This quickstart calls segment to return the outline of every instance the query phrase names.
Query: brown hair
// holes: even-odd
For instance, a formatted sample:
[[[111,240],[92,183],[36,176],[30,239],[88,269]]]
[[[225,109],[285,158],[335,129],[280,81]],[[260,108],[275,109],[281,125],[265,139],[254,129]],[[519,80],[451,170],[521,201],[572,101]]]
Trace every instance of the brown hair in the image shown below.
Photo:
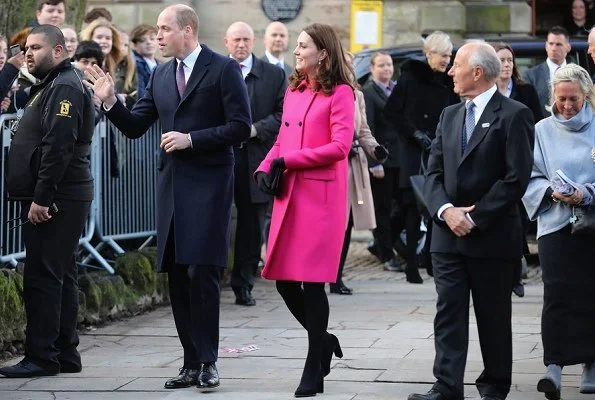
[[[59,4],[61,3],[65,3],[65,0],[38,0],[37,2],[37,6],[36,10],[39,11],[41,11],[44,5],[50,5],[54,6]]]
[[[381,51],[377,51],[372,54],[370,60],[370,64],[373,66],[375,66],[376,60],[379,56],[389,56],[390,58],[390,54]]]
[[[145,24],[141,24],[134,27],[130,34],[130,41],[135,44],[145,35],[147,34],[151,34],[151,33],[156,35],[158,32],[156,27],[151,25]]]
[[[345,53],[339,37],[335,30],[328,24],[313,23],[302,30],[311,37],[315,45],[318,50],[326,50],[327,55],[318,66],[317,77],[314,85],[313,90],[321,90],[326,94],[331,94],[336,86],[340,84],[346,84],[354,89],[354,80],[355,74],[352,65],[346,61]],[[305,79],[305,75],[296,69],[290,77],[290,90],[296,90],[301,81]]]
[[[521,77],[517,67],[516,59],[515,54],[511,46],[507,43],[501,42],[496,43],[490,43],[495,50],[497,52],[501,50],[507,50],[511,52],[513,60],[513,66],[511,80],[512,78],[513,82],[519,85],[525,85],[526,83]]]
[[[10,45],[16,45],[16,44],[20,45],[21,49],[25,49],[26,41],[30,33],[33,28],[31,27],[27,27],[16,33],[10,38]]]
[[[112,15],[109,10],[103,7],[92,8],[86,15],[85,13],[84,19],[83,21],[88,24],[99,18],[103,18],[106,19],[111,22],[112,20]]]
[[[99,18],[94,20],[85,28],[79,34],[81,40],[92,40],[94,30],[100,27],[104,27],[110,29],[112,33],[112,48],[109,54],[105,55],[104,63],[107,70],[114,79],[116,76],[116,69],[117,65],[121,60],[123,56],[121,49],[120,35],[118,31],[111,22],[103,18]]]

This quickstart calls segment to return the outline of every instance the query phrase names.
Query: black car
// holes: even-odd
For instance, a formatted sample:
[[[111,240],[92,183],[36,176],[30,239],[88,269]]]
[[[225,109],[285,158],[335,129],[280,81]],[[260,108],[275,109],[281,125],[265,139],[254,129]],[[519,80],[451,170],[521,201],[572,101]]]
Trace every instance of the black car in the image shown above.
[[[359,52],[355,55],[353,62],[357,79],[362,86],[368,78],[370,73],[370,58],[373,53],[380,51],[390,54],[393,60],[394,68],[394,74],[393,79],[398,81],[400,71],[400,67],[406,60],[411,59],[425,60],[425,56],[422,49],[423,44],[421,40],[415,44],[401,45],[387,48],[366,50]],[[503,42],[510,44],[514,51],[518,69],[521,74],[527,69],[546,60],[545,42],[545,38],[527,37],[521,38],[517,37],[511,38],[500,37],[498,38],[491,38],[486,41]],[[570,38],[571,50],[568,56],[568,61],[577,62],[591,73],[595,72],[595,68],[591,58],[587,53],[588,44],[586,38]],[[465,43],[463,41],[454,43],[452,59],[453,61],[457,49]]]

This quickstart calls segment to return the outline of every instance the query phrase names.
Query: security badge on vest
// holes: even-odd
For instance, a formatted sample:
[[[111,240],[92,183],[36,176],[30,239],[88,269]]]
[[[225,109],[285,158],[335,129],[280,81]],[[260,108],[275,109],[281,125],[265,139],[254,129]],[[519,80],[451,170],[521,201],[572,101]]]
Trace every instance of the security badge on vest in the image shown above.
[[[55,115],[62,117],[66,117],[71,118],[70,111],[72,104],[70,101],[66,100],[62,100],[59,104],[60,105],[59,109],[59,113]]]

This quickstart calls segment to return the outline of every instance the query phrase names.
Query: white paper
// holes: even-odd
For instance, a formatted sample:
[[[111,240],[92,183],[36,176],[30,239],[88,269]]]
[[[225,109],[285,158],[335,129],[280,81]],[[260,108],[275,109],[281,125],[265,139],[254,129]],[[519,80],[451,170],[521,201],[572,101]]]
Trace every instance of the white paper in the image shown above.
[[[377,44],[378,38],[378,13],[371,11],[357,11],[355,15],[355,43],[362,45],[373,45]]]

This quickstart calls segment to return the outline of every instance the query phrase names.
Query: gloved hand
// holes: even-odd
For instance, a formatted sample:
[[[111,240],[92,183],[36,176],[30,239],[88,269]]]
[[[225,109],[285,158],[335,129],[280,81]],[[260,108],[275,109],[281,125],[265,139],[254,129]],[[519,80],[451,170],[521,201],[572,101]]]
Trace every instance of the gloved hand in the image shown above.
[[[270,187],[270,180],[269,175],[264,172],[261,171],[256,173],[256,178],[259,189],[264,193],[272,195],[273,193]]]
[[[428,135],[422,131],[416,130],[413,135],[414,138],[420,147],[425,151],[429,151],[431,146],[432,141]]]
[[[273,160],[271,164],[271,171],[275,170],[276,169],[280,169],[281,171],[282,172],[286,170],[287,169],[283,157],[281,157]]]
[[[388,150],[383,146],[379,145],[375,147],[374,152],[375,157],[377,161],[382,162],[384,162],[387,158],[389,154]]]

